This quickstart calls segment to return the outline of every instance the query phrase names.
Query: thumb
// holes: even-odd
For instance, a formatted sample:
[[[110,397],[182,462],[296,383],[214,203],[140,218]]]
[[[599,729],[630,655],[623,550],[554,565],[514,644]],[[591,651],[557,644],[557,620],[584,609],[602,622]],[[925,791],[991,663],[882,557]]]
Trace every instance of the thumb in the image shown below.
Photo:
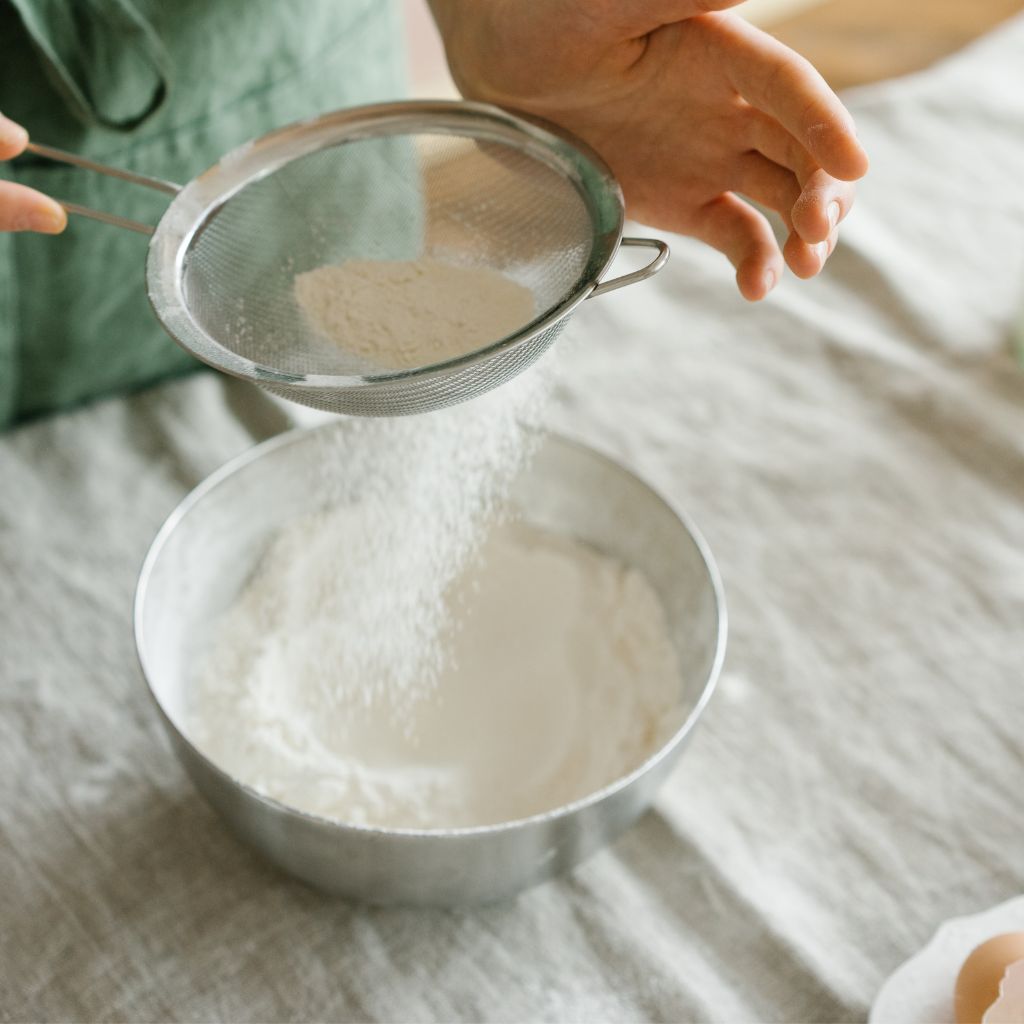
[[[49,234],[58,234],[63,230],[67,222],[67,216],[63,208],[52,199],[36,191],[16,183],[0,180],[0,232],[17,231],[34,231]]]

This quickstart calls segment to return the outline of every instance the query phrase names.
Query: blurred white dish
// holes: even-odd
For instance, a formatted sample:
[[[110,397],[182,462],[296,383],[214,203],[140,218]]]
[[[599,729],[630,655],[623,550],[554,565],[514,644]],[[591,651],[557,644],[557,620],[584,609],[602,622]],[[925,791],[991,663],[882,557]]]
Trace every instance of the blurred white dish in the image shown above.
[[[973,949],[987,939],[1002,933],[1024,930],[1024,896],[1018,896],[1004,903],[977,914],[951,919],[940,925],[930,942],[920,951],[901,965],[884,984],[876,997],[869,1019],[869,1024],[952,1024],[954,1019],[953,1002],[954,983],[961,966]]]

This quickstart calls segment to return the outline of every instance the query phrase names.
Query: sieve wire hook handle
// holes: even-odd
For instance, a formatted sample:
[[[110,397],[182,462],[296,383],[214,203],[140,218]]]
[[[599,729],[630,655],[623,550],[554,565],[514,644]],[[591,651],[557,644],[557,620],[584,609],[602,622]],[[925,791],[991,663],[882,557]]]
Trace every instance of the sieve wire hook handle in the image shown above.
[[[46,159],[75,166],[149,188],[173,196],[180,192],[181,186],[165,180],[150,177],[102,164],[79,155],[37,143],[29,142],[25,150]],[[149,236],[154,232],[153,226],[113,214],[100,211],[68,201],[56,199],[68,213],[89,218]]]
[[[642,247],[656,249],[657,254],[650,263],[635,271],[610,280],[600,282],[590,293],[588,298],[593,298],[600,295],[647,279],[660,271],[669,258],[670,250],[668,244],[659,239],[627,237],[620,240],[620,247]]]

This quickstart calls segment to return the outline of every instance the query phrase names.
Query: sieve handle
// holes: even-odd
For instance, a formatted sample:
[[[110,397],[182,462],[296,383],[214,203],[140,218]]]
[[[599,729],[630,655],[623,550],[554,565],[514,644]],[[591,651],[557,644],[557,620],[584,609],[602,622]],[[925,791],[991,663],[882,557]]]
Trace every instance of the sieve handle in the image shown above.
[[[647,279],[659,271],[668,260],[670,251],[668,244],[659,239],[626,237],[620,241],[620,247],[642,247],[656,249],[658,254],[654,257],[650,263],[636,271],[597,284],[587,298],[591,298]]]
[[[29,142],[25,150],[46,159],[79,167],[175,196],[181,189],[180,185],[164,180],[150,177],[102,164],[82,156],[41,144]],[[153,235],[154,228],[150,225],[59,199],[57,200],[68,213],[89,218],[146,235]]]

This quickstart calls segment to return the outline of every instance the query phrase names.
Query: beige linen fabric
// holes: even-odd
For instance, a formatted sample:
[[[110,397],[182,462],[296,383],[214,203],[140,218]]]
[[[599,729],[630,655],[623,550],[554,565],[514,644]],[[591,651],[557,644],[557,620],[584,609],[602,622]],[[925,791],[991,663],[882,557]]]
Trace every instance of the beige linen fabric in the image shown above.
[[[1010,330],[1024,302],[1024,22],[1019,20],[933,72],[864,91],[852,99],[874,167],[825,277],[807,286],[788,281],[759,309],[741,304],[720,258],[682,239],[658,280],[587,304],[576,324],[552,421],[627,461],[693,514],[720,560],[730,601],[731,646],[719,694],[652,814],[574,874],[500,906],[458,913],[367,909],[326,898],[278,874],[232,840],[190,786],[164,742],[133,658],[129,602],[146,544],[177,499],[222,461],[287,424],[287,413],[245,386],[206,375],[27,426],[0,439],[0,1012],[6,1020],[488,1020],[862,1020],[881,980],[946,918],[997,903],[1024,888],[1024,371],[1009,355]]]

